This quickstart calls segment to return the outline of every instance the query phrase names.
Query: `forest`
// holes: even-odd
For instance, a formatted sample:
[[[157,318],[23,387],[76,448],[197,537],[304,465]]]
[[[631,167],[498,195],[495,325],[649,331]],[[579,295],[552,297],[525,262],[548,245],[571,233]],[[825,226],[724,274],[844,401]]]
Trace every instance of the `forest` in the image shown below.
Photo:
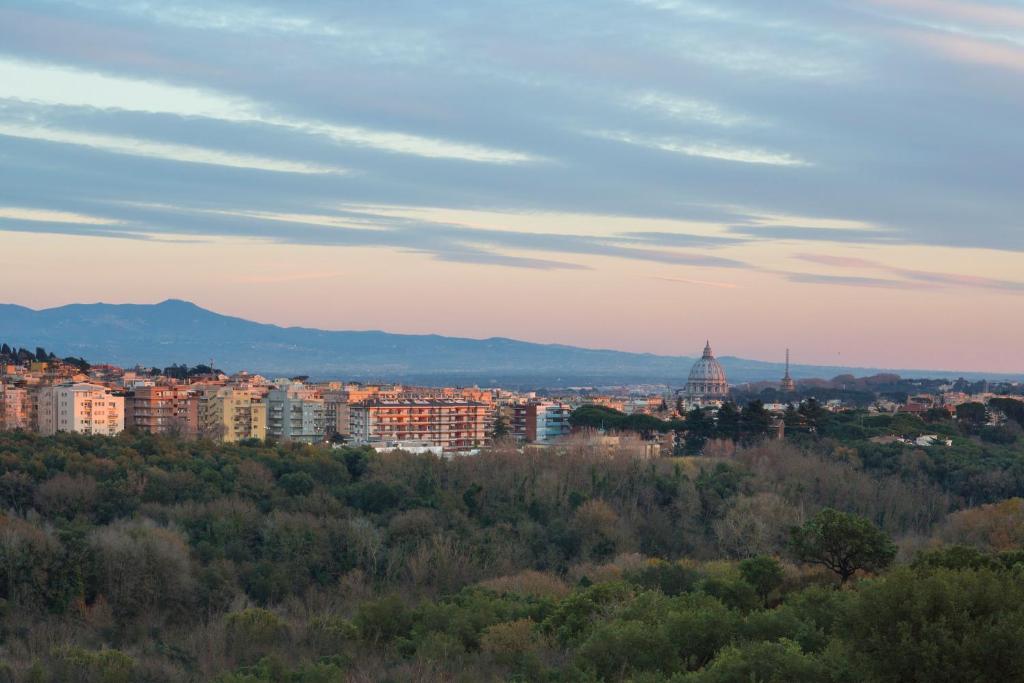
[[[501,441],[477,456],[451,458],[288,444],[190,442],[132,432],[110,438],[63,434],[47,438],[13,431],[0,438],[0,681],[216,681],[223,683],[354,681],[744,682],[979,681],[1024,679],[1024,449],[1013,418],[1003,427],[1013,439],[985,439],[966,409],[962,420],[851,416],[799,415],[785,440],[709,434],[698,456],[644,458],[571,440],[562,448],[523,451]],[[953,447],[872,443],[874,433],[950,433]]]

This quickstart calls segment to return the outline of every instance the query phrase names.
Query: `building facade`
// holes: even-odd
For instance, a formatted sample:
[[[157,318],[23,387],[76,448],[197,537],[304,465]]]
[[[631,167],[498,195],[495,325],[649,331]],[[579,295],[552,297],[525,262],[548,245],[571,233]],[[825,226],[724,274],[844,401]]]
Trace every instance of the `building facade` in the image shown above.
[[[171,434],[176,436],[193,437],[198,434],[198,399],[195,392],[184,386],[139,386],[125,395],[125,426],[155,434]]]
[[[0,430],[31,430],[33,426],[32,394],[26,387],[9,384],[0,384]]]
[[[226,442],[233,442],[246,439],[266,440],[267,406],[261,393],[252,389],[231,387],[215,387],[203,391],[198,397],[198,433],[200,437]]]
[[[113,394],[108,388],[99,385],[83,383],[76,384],[43,386],[38,389],[37,419],[39,433],[45,436],[63,432],[112,436],[124,430],[124,398]]]
[[[568,404],[551,401],[534,401],[517,408],[517,414],[521,410],[521,416],[517,415],[513,423],[517,427],[521,428],[522,438],[526,441],[532,443],[549,443],[569,434],[571,430],[569,420],[572,410]]]
[[[693,402],[710,401],[722,401],[728,396],[729,388],[725,372],[715,357],[708,341],[705,347],[702,356],[692,367],[683,394],[686,399]]]
[[[469,451],[485,445],[488,439],[492,412],[487,404],[473,401],[441,399],[400,399],[394,400],[372,399],[350,406],[351,439],[354,444],[370,444],[393,441],[418,441],[441,447],[446,452]]]
[[[285,441],[301,442],[313,444],[323,442],[325,437],[325,401],[316,390],[299,383],[294,383],[272,389],[266,395],[267,411],[267,436]]]

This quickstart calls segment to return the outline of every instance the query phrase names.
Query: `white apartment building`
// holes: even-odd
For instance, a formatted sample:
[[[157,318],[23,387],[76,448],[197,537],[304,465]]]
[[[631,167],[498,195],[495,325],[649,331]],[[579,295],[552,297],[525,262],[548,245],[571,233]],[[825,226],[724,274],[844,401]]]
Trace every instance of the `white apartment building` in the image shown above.
[[[52,435],[58,432],[71,432],[112,436],[124,430],[124,397],[113,395],[109,389],[100,385],[83,383],[39,387],[37,423],[41,435]]]

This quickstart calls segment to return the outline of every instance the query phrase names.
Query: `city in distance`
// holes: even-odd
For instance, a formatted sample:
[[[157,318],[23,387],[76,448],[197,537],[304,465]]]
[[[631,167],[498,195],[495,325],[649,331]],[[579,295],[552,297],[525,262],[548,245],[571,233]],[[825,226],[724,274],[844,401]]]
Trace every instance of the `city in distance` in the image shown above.
[[[1024,5],[1021,0],[546,0],[542,2],[246,0],[0,0],[0,683],[971,683],[1024,681]]]

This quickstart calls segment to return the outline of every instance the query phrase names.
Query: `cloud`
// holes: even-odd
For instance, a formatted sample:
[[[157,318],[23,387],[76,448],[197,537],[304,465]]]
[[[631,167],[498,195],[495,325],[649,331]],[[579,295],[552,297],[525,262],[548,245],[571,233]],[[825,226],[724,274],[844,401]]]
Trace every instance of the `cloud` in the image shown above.
[[[8,206],[0,206],[0,219],[24,221],[56,223],[67,223],[83,225],[116,225],[119,221],[102,217],[85,215],[83,214],[45,209]]]
[[[57,105],[171,114],[186,117],[204,117],[239,123],[259,123],[326,138],[339,144],[371,147],[389,152],[436,158],[449,158],[482,163],[520,163],[539,160],[527,154],[479,145],[400,132],[369,129],[361,126],[343,125],[276,114],[266,104],[246,98],[228,96],[203,89],[176,86],[155,81],[144,81],[81,70],[53,64],[39,64],[9,59],[0,59],[0,98],[47,105]]]
[[[809,166],[813,164],[786,153],[779,153],[756,148],[747,148],[707,141],[685,140],[677,138],[651,137],[620,131],[593,131],[591,135],[610,140],[688,156],[751,164],[761,164],[775,166]]]
[[[873,243],[895,242],[899,240],[897,235],[872,229],[859,229],[827,228],[800,226],[777,226],[735,225],[728,228],[729,232],[754,238],[763,239],[818,242],[819,241],[863,244]]]
[[[149,239],[194,235],[270,241],[278,243],[343,247],[384,247],[426,254],[443,261],[533,269],[588,270],[590,265],[555,258],[521,256],[510,252],[538,252],[548,255],[604,257],[703,268],[743,268],[747,265],[739,260],[696,252],[623,246],[613,241],[579,235],[471,228],[449,224],[402,218],[365,211],[353,211],[334,214],[278,214],[248,211],[233,211],[128,202],[108,206],[122,215],[121,219],[102,228],[74,223],[0,222],[4,229],[25,232],[64,232],[68,234]]]
[[[616,237],[625,243],[642,243],[670,247],[686,247],[709,248],[732,246],[748,243],[748,239],[718,235],[709,235],[673,232],[634,231],[636,232],[621,233]]]
[[[804,253],[794,255],[795,258],[808,262],[835,267],[867,269],[884,272],[904,279],[908,284],[917,283],[943,286],[980,288],[1014,292],[1024,292],[1024,282],[969,275],[948,273],[891,266],[875,261],[858,258],[839,257],[823,254]]]
[[[970,24],[985,25],[1002,29],[1010,28],[1017,29],[1024,29],[1024,9],[1007,5],[993,4],[982,2],[965,2],[957,0],[869,0],[874,4],[893,9],[906,10],[921,14]]]
[[[247,154],[234,153],[191,145],[170,144],[130,137],[108,135],[0,122],[0,136],[16,137],[55,143],[84,146],[114,153],[192,163],[208,164],[238,168],[286,173],[315,174],[347,174],[347,169],[304,162],[270,158]]]
[[[705,123],[726,128],[758,124],[757,120],[749,116],[729,111],[713,103],[696,99],[678,97],[671,94],[650,91],[631,96],[627,100],[627,104],[637,109],[650,111],[675,119]]]
[[[908,34],[910,39],[952,60],[1002,68],[1024,73],[1024,40],[1016,45],[1003,42],[995,42],[962,35],[953,35],[934,32],[917,31]]]
[[[504,259],[528,267],[599,267],[607,257],[688,267],[743,267],[760,243],[918,245],[1024,250],[1019,194],[1022,100],[1005,82],[951,74],[946,58],[933,51],[908,50],[908,30],[1011,47],[1015,23],[1002,22],[1004,3],[893,3],[813,3],[691,0],[607,3],[596,9],[563,0],[531,1],[523,8],[458,0],[428,9],[412,1],[364,4],[195,1],[180,3],[12,0],[0,9],[0,125],[27,127],[35,137],[6,137],[2,141],[0,202],[97,216],[115,201],[186,206],[240,214],[256,227],[247,229],[207,215],[152,216],[123,229],[219,235],[221,230],[250,239],[365,241],[363,236],[302,233],[301,227],[376,229],[385,248],[433,249],[454,259]],[[473,227],[436,221],[406,226],[325,210],[343,204],[444,208],[509,215],[498,236],[442,232]],[[584,214],[640,221],[703,221],[707,230],[592,229],[563,230],[559,216]],[[528,230],[516,225],[515,215],[545,215]],[[135,221],[123,204],[110,219]],[[550,233],[550,242],[518,236],[524,232]]]
[[[899,280],[854,276],[840,276],[804,273],[788,273],[784,275],[789,281],[798,283],[822,285],[831,285],[876,288],[905,289],[921,289],[920,285]]]
[[[796,254],[794,257],[808,262],[824,265],[849,268],[876,268],[879,266],[875,262],[865,259],[853,257],[845,257],[823,254]]]
[[[663,281],[705,286],[722,289],[734,289],[738,287],[738,285],[734,283],[700,280],[686,278],[668,277],[657,277],[656,279]]]

